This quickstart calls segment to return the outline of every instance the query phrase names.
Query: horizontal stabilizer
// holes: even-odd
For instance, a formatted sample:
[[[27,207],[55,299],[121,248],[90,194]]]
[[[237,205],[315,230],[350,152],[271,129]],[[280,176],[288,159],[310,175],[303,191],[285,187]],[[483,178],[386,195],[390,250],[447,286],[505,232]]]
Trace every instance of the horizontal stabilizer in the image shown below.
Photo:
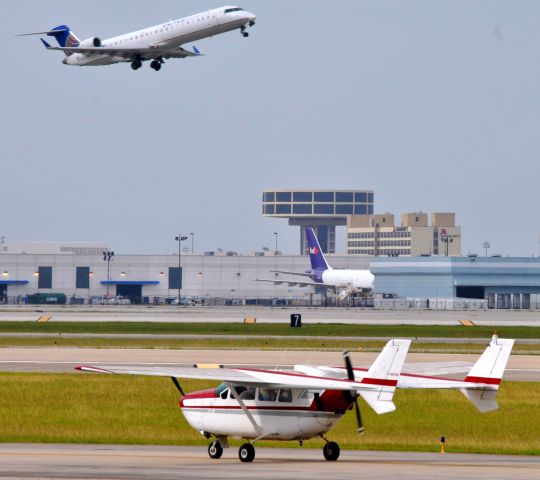
[[[69,28],[61,28],[53,30],[38,32],[27,33],[15,35],[20,37],[23,36],[44,35],[52,35],[57,34],[61,32],[70,32]]]
[[[358,391],[359,394],[378,415],[392,412],[396,410],[395,405],[392,400],[380,400],[380,392],[366,391]]]

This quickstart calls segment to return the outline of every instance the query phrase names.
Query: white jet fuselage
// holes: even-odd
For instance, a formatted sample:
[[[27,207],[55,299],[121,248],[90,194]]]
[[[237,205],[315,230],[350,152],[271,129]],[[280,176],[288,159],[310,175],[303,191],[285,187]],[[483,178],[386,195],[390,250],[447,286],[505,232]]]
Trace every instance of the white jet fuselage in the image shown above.
[[[332,285],[338,287],[360,290],[371,290],[373,287],[374,275],[368,270],[329,269],[322,272],[322,282],[327,285]]]
[[[223,33],[240,28],[247,23],[254,22],[256,18],[254,14],[243,10],[225,13],[226,8],[222,7],[168,22],[111,38],[101,41],[101,48],[166,48],[170,49],[177,48],[184,44]],[[68,65],[91,66],[108,65],[121,62],[131,62],[130,58],[97,53],[88,54],[74,53],[65,58],[62,62]]]

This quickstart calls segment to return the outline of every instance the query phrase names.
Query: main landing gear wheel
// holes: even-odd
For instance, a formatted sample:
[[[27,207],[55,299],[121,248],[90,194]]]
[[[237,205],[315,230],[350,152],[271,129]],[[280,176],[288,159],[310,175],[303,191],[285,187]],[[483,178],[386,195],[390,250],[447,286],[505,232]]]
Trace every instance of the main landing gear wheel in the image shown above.
[[[242,32],[243,37],[247,37],[249,36],[249,32],[245,31]]]
[[[138,61],[140,60],[136,60],[131,63],[131,67],[133,70],[137,70],[142,67],[142,62]]]
[[[251,462],[254,460],[255,456],[255,449],[252,444],[248,443],[242,445],[239,449],[239,459],[243,462]]]
[[[340,449],[338,444],[334,442],[327,442],[323,448],[323,452],[324,456],[327,461],[334,461],[338,459],[340,454]]]
[[[159,71],[161,68],[161,62],[158,60],[153,60],[150,65],[152,69],[156,70],[154,71]]]
[[[222,456],[223,452],[223,449],[219,441],[215,439],[208,447],[208,453],[211,459],[218,459]]]

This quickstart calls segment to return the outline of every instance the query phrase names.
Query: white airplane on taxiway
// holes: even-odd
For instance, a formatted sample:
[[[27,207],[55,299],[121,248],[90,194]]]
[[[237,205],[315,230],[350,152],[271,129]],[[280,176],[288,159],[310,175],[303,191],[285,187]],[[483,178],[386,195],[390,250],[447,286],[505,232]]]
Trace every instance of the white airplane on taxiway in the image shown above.
[[[496,395],[515,340],[501,339],[494,335],[489,345],[462,381],[432,376],[402,373],[402,369],[411,341],[406,339],[391,339],[369,369],[353,368],[349,355],[345,353],[345,365],[341,367],[298,365],[292,370],[269,370],[253,368],[198,368],[177,366],[161,367],[104,365],[96,366],[75,366],[77,370],[99,373],[141,375],[170,377],[181,394],[180,407],[188,423],[207,438],[214,438],[207,450],[211,458],[218,459],[229,445],[228,438],[233,437],[249,440],[239,448],[238,455],[241,462],[251,462],[255,457],[254,443],[261,440],[298,440],[301,446],[305,439],[320,437],[325,441],[323,452],[325,460],[334,461],[339,457],[340,449],[337,443],[327,440],[325,435],[349,409],[355,409],[359,434],[364,430],[357,399],[360,395],[377,414],[384,414],[397,410],[392,400],[396,388],[435,389],[460,389],[481,413],[498,409]],[[176,378],[216,380],[224,382],[216,388],[186,394]],[[446,373],[459,371],[451,367]],[[437,367],[434,373],[443,373]]]
[[[244,37],[248,36],[247,28],[255,25],[256,16],[240,7],[226,6],[186,17],[103,40],[98,37],[92,37],[80,41],[67,25],[60,25],[48,31],[23,34],[18,36],[39,35],[54,36],[60,47],[53,47],[42,37],[41,41],[48,50],[64,51],[66,57],[62,62],[67,65],[84,66],[100,66],[129,61],[133,70],[139,69],[144,61],[151,61],[151,67],[157,71],[161,69],[164,59],[200,56],[200,52],[195,46],[191,51],[181,48],[184,44],[238,29]]]

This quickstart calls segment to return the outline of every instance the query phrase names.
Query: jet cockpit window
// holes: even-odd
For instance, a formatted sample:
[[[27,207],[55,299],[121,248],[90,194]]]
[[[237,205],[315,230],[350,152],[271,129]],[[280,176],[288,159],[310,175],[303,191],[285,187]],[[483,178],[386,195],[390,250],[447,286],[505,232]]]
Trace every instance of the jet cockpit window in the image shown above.
[[[229,8],[225,9],[224,14],[225,12],[225,14],[239,11],[243,11],[243,8],[235,7],[233,8]]]

